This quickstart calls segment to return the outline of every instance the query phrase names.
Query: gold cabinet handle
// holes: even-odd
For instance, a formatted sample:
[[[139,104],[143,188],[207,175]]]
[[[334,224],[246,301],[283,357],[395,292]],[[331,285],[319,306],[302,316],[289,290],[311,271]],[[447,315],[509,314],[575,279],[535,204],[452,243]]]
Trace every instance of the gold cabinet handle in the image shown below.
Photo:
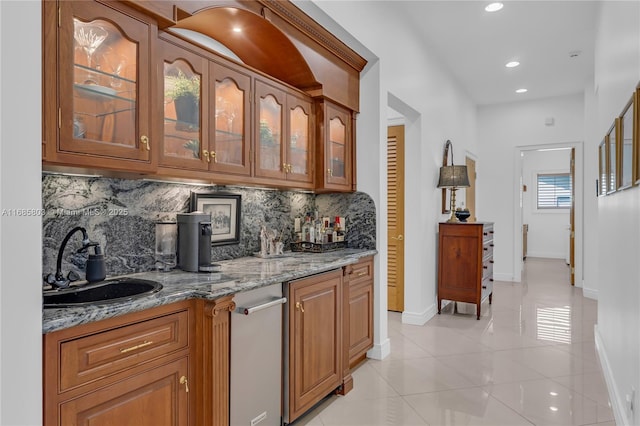
[[[147,136],[143,135],[140,138],[141,143],[145,145],[147,151],[150,151],[150,144],[149,139]]]
[[[210,159],[209,152],[207,150],[203,150],[203,154],[208,164],[211,160]]]
[[[363,272],[360,272],[356,275],[359,277],[367,275],[367,272],[365,271],[361,271]]]
[[[290,164],[288,164],[288,173],[292,173],[292,165]]]
[[[286,163],[282,163],[282,170],[284,173],[288,173],[288,165]]]
[[[215,163],[217,163],[217,156],[215,151],[210,151],[210,155],[214,162]]]
[[[327,169],[327,174],[332,177],[333,175],[332,169],[330,168]]]
[[[180,384],[184,384],[185,386],[185,390],[188,394],[189,390],[188,383],[188,379],[184,375],[180,377],[179,382]]]
[[[130,347],[122,349],[120,349],[120,353],[125,353],[129,352],[148,346],[153,344],[153,341],[144,341],[143,343]]]
[[[301,311],[303,313],[305,312],[303,306],[304,305],[300,302],[296,302],[296,309]]]
[[[403,235],[399,235],[396,237],[391,237],[391,239],[401,241],[404,239]]]

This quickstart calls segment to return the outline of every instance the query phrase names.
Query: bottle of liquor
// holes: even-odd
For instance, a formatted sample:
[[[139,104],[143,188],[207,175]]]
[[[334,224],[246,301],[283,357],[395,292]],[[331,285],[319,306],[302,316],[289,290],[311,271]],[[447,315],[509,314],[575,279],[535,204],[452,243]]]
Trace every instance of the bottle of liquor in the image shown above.
[[[314,242],[317,243],[322,243],[322,224],[320,219],[318,210],[315,210],[314,221],[314,234],[315,238]]]
[[[302,241],[307,242],[311,242],[311,225],[310,218],[309,214],[307,214],[303,225],[302,228]]]
[[[336,242],[340,242],[344,241],[345,235],[344,230],[341,223],[340,218],[339,216],[336,216],[335,219],[336,238],[335,240]]]

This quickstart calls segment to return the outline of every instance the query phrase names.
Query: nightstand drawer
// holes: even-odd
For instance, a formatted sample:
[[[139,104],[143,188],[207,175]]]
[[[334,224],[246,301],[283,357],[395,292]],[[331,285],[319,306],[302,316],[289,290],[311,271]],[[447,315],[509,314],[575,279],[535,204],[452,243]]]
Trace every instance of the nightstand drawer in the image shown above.
[[[483,261],[483,270],[482,279],[492,279],[493,277],[493,260],[491,259],[487,259]]]
[[[112,329],[106,331],[63,342],[59,345],[61,365],[60,371],[66,372],[59,377],[59,390],[63,391],[122,371],[148,361],[188,347],[189,343],[188,323],[189,313],[185,310],[164,316]]]

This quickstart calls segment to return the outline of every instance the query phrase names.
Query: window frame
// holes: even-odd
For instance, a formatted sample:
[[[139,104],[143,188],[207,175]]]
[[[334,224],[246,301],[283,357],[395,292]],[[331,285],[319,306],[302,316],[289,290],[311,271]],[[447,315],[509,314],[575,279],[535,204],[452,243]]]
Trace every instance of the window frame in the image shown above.
[[[561,171],[556,171],[547,170],[543,171],[538,171],[534,172],[536,185],[535,204],[535,211],[538,212],[548,212],[546,213],[565,211],[571,209],[572,201],[571,197],[572,193],[571,188],[574,184],[571,180],[571,176],[570,171],[563,170]],[[540,206],[540,177],[542,176],[566,177],[569,182],[568,197],[569,195],[568,205],[558,206]],[[557,205],[558,199],[557,194],[555,198]]]

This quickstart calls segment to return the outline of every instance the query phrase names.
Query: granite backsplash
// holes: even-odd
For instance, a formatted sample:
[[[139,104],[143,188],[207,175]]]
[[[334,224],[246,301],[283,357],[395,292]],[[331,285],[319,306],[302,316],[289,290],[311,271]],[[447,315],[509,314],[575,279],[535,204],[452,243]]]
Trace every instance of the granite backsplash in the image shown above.
[[[260,229],[263,224],[270,228],[284,230],[285,248],[293,238],[294,218],[318,210],[321,216],[346,216],[348,248],[375,249],[375,204],[366,193],[330,194],[317,195],[303,192],[224,186],[202,186],[154,181],[44,174],[42,179],[43,207],[45,211],[43,218],[43,274],[55,272],[57,255],[60,244],[67,232],[78,225],[86,228],[90,238],[100,243],[105,254],[108,275],[117,275],[154,270],[155,221],[176,221],[176,213],[189,212],[190,192],[229,192],[241,195],[241,223],[239,244],[212,247],[212,260],[232,259],[251,255],[260,250]],[[74,237],[68,245],[63,258],[63,272],[74,270],[84,279],[83,267],[87,254],[74,254],[75,249],[79,247],[80,236]]]

